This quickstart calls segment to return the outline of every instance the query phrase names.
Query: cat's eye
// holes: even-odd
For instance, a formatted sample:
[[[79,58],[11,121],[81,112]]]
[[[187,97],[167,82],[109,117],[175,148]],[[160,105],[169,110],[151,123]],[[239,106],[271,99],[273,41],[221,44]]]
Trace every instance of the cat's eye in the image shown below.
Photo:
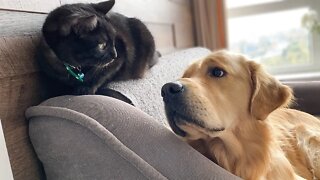
[[[99,45],[98,43],[98,47],[101,51],[102,50],[106,49],[106,43],[100,43]]]
[[[209,69],[209,75],[212,77],[220,78],[226,75],[226,72],[222,69],[218,67],[213,67],[215,68]]]

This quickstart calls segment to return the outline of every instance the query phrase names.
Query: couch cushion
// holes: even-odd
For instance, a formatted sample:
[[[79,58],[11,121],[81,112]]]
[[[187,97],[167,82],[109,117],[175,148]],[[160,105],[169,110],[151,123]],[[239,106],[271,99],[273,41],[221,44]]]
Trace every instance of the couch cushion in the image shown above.
[[[39,158],[43,164],[48,179],[133,179],[238,179],[206,158],[179,139],[170,131],[145,113],[134,107],[121,101],[109,97],[96,95],[94,96],[64,96],[50,99],[38,106],[29,108],[26,112],[26,117],[30,120],[29,132],[32,143]]]

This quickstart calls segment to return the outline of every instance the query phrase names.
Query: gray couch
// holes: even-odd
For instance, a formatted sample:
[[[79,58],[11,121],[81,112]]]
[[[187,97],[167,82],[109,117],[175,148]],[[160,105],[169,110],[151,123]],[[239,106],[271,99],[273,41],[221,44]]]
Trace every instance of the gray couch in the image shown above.
[[[132,101],[135,107],[118,100],[104,96],[63,96],[50,99],[37,106],[31,107],[26,111],[26,116],[29,121],[29,132],[31,141],[39,158],[43,165],[47,179],[75,179],[79,180],[108,179],[217,179],[239,179],[206,158],[182,141],[166,127],[166,120],[160,90],[162,85],[181,76],[184,69],[193,61],[206,55],[211,51],[201,48],[193,48],[162,57],[159,63],[150,70],[143,79],[112,83],[108,87],[120,92]],[[300,89],[306,85],[292,84],[295,88]],[[320,89],[319,83],[316,87]],[[301,105],[297,107],[305,107]]]

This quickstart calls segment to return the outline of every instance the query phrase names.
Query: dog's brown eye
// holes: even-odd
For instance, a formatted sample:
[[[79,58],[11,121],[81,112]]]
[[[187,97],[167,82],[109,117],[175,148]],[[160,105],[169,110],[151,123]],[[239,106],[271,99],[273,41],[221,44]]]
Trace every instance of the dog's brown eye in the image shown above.
[[[226,75],[226,73],[223,69],[216,67],[210,70],[209,71],[210,76],[214,77],[218,77],[218,78],[222,77]]]
[[[98,43],[98,47],[100,50],[104,50],[106,47],[106,43],[100,43],[99,45]]]

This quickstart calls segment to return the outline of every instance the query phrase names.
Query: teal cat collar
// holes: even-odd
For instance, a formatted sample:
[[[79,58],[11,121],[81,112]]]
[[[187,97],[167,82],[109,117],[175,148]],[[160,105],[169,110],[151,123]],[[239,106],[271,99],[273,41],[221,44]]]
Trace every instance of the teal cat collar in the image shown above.
[[[67,63],[64,63],[64,65],[68,73],[75,78],[81,82],[85,81],[84,80],[84,73],[82,73],[80,68],[78,67],[73,66]]]

